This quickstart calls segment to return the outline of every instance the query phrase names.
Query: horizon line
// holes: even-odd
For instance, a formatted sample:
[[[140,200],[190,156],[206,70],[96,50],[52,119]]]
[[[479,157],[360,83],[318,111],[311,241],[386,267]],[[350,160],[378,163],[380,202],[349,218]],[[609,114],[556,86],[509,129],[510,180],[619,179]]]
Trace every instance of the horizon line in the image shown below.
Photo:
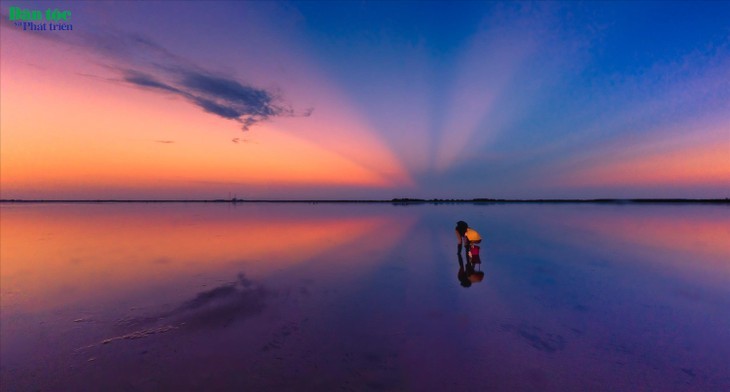
[[[431,198],[433,199],[409,198],[375,199],[239,199],[234,197],[229,199],[0,199],[0,203],[229,203],[233,204],[240,203],[380,203],[403,204],[444,204],[475,203],[479,204],[500,203],[596,203],[615,204],[638,203],[679,203],[730,204],[730,198],[601,198],[576,199],[568,198],[509,199],[478,198],[466,199],[461,198],[455,199]]]

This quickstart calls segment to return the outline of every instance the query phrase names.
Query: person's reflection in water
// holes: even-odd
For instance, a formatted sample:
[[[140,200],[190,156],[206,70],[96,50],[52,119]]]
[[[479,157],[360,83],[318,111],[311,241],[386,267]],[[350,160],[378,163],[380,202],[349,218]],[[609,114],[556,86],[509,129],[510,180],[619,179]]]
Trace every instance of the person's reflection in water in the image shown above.
[[[466,271],[464,267],[464,262],[461,253],[457,253],[458,258],[459,268],[458,272],[457,277],[461,285],[462,286],[466,288],[471,286],[471,282],[468,277],[466,273]]]
[[[461,254],[462,253],[457,254],[459,266],[457,277],[462,287],[470,287],[474,283],[482,282],[484,278],[484,272],[475,269],[475,264],[482,264],[478,254],[471,257],[467,257],[466,265]]]

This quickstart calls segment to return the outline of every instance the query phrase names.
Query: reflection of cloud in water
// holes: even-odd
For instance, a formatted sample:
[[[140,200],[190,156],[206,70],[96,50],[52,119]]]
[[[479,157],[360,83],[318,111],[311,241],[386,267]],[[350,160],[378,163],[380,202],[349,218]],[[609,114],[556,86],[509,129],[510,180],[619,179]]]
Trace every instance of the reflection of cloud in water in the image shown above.
[[[198,326],[222,326],[227,325],[236,319],[246,318],[260,313],[264,308],[264,301],[268,293],[261,287],[255,285],[241,273],[238,277],[238,281],[220,286],[197,294],[195,298],[185,302],[174,310],[162,316],[162,318],[170,318],[178,322]]]
[[[184,302],[170,311],[143,317],[138,317],[121,320],[117,323],[125,329],[136,328],[135,332],[125,334],[117,338],[106,339],[109,340],[127,339],[128,336],[143,337],[150,334],[144,332],[153,330],[158,333],[157,326],[165,326],[164,332],[180,328],[198,328],[225,327],[234,321],[250,317],[262,312],[265,306],[264,302],[269,292],[247,279],[244,274],[240,273],[237,280],[199,293],[193,298]]]
[[[531,346],[536,349],[543,352],[552,353],[563,350],[566,344],[565,340],[562,335],[557,334],[544,331],[538,327],[524,322],[517,326],[510,324],[502,324],[502,330],[513,332]]]
[[[264,302],[269,292],[247,279],[243,273],[239,273],[237,281],[219,286],[209,290],[198,293],[193,299],[186,301],[171,311],[143,317],[126,318],[118,321],[117,325],[128,332],[104,339],[96,344],[81,347],[76,351],[87,349],[121,340],[134,340],[185,328],[210,328],[227,326],[235,320],[250,317],[262,312],[264,308]],[[94,321],[86,318],[79,318],[73,322]]]

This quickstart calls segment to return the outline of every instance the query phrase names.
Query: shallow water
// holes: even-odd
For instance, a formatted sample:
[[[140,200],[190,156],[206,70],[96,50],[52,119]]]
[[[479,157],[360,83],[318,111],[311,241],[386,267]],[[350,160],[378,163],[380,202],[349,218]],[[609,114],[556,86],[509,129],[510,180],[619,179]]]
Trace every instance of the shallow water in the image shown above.
[[[607,205],[573,204],[504,205],[274,204],[4,204],[0,206],[0,390],[357,390],[730,390],[730,208],[726,205]],[[481,254],[483,281],[461,287],[453,224],[462,218],[484,236]]]

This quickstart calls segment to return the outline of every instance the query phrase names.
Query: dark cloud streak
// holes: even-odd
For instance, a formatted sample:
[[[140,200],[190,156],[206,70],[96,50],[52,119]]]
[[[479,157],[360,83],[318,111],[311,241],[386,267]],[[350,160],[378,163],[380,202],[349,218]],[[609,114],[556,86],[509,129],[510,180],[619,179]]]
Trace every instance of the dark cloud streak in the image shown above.
[[[224,118],[237,120],[242,121],[246,121],[239,118],[246,113],[240,112],[234,108],[219,104],[210,100],[200,97],[196,97],[193,101],[194,103],[205,111],[209,113],[216,114]],[[244,128],[246,129],[254,123],[244,124]]]
[[[278,98],[268,91],[244,85],[235,80],[221,77],[199,71],[194,71],[189,69],[182,72],[175,72],[171,75],[172,81],[168,83],[161,81],[149,74],[134,70],[123,70],[123,82],[143,88],[161,91],[179,95],[208,113],[214,114],[227,119],[235,120],[242,124],[243,129],[247,130],[258,122],[279,116],[295,116],[293,109],[285,105],[276,103]],[[301,115],[310,116],[311,109]]]
[[[175,88],[163,83],[156,80],[152,77],[148,75],[137,72],[127,72],[124,77],[124,81],[131,84],[137,85],[137,86],[163,90],[175,93],[182,93],[181,91]]]
[[[271,106],[273,97],[266,91],[242,85],[236,81],[200,74],[188,73],[181,83],[186,87],[204,94],[216,96],[227,101],[244,106],[247,112],[263,116],[268,116],[276,114],[276,108]]]
[[[274,92],[243,83],[233,78],[211,72],[175,54],[148,37],[135,33],[129,33],[98,25],[89,27],[87,31],[72,35],[39,34],[39,38],[50,37],[70,46],[83,48],[102,61],[100,65],[121,76],[121,82],[137,87],[161,93],[178,95],[207,113],[211,113],[223,118],[239,122],[244,130],[248,130],[260,122],[277,117],[308,117],[311,113],[311,108],[298,114]],[[2,28],[14,28],[7,20],[7,14],[2,14]]]

